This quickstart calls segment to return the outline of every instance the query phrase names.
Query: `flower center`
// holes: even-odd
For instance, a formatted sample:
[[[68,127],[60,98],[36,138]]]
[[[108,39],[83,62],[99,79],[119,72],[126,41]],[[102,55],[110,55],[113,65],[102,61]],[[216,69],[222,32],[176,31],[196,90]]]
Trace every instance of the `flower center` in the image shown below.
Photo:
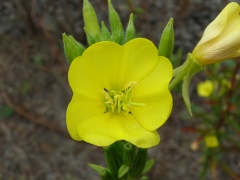
[[[131,110],[131,106],[136,106],[141,107],[145,105],[144,103],[140,103],[134,102],[131,101],[132,95],[132,90],[138,82],[133,82],[128,83],[124,91],[118,91],[112,90],[110,91],[106,89],[104,89],[105,96],[106,100],[105,102],[106,106],[106,111],[104,112],[114,112],[118,113],[122,112],[125,114],[131,113],[130,108]]]

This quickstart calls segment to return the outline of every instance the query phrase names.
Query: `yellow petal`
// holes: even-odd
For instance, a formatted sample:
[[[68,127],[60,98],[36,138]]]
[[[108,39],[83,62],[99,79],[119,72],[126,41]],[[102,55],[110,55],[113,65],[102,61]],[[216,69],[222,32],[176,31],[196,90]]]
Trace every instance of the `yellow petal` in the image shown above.
[[[99,146],[107,146],[119,140],[125,140],[139,147],[144,148],[148,148],[156,145],[160,142],[160,137],[156,131],[150,132],[152,131],[147,131],[141,127],[132,115],[114,114],[109,113],[105,113],[100,115],[94,116],[79,122],[78,127],[78,132],[80,137],[85,141],[92,144]]]
[[[219,36],[219,35],[223,30],[226,25],[228,16],[228,7],[226,6],[216,18],[207,26],[203,34],[202,38],[197,45],[198,46],[205,43],[210,40],[214,39],[215,37]]]
[[[142,107],[136,107],[132,106],[131,111],[133,115],[139,122],[144,128],[150,131],[155,130],[165,123],[169,116],[171,112],[172,108],[172,97],[168,89],[169,82],[172,77],[172,66],[170,62],[167,58],[163,57],[159,57],[159,63],[155,70],[147,77],[136,86],[133,96],[132,101],[135,102],[143,103],[146,105]]]
[[[144,96],[148,96],[154,93],[159,91],[164,88],[168,88],[169,83],[172,78],[173,70],[171,62],[165,57],[161,56],[159,56],[158,59],[158,63],[155,69],[144,79],[137,84],[135,89],[133,98],[137,98],[139,97],[144,98]]]
[[[69,69],[68,76],[69,83],[74,94],[79,94],[97,99],[101,99],[102,96],[104,96],[104,89],[103,78],[101,74],[96,67],[94,69],[94,65],[91,60],[90,60],[83,56],[82,56],[73,60]]]
[[[72,99],[68,106],[66,116],[66,120],[67,128],[69,132],[71,137],[76,140],[82,140],[80,136],[78,135],[77,130],[78,123],[87,118],[94,116],[98,114],[103,114],[106,108],[105,103],[104,105],[104,100],[105,99],[101,100],[96,99],[81,95],[74,95],[72,98]]]
[[[136,98],[137,102],[139,101],[140,102],[145,104],[145,106],[141,107],[136,107],[132,106],[131,111],[133,115],[145,129],[151,131],[155,130],[165,123],[169,116],[171,112],[172,108],[172,97],[168,89],[162,89],[162,91],[160,91],[156,92],[154,96],[153,95],[148,97],[142,98]]]
[[[103,82],[104,89],[105,88],[109,90],[121,90],[121,85],[119,81],[119,74],[120,70],[119,67],[122,61],[123,48],[119,44],[112,42],[107,41],[103,41],[103,42],[96,43],[87,48],[83,54],[83,56],[84,60],[92,62],[88,69],[89,73],[93,74],[92,76],[96,78],[94,82],[98,81]]]
[[[154,70],[158,63],[158,51],[154,44],[150,41],[144,38],[135,38],[127,43],[123,46],[124,50],[124,55],[123,55],[121,67],[118,67],[122,70],[120,71],[122,80],[124,83],[125,85],[131,81],[135,81],[137,82],[142,80]]]
[[[230,3],[220,12],[220,13],[207,27],[204,32],[202,39],[200,41],[197,46],[198,46],[207,42],[217,37],[221,34],[222,35],[228,34],[235,26],[239,24],[240,21],[239,14],[240,7],[239,7],[238,3],[234,2]]]
[[[88,71],[91,75],[91,81],[96,82],[102,83],[100,87],[103,88],[103,87],[109,90],[122,91],[125,87],[130,81],[134,81],[138,82],[147,76],[156,66],[158,62],[158,53],[157,49],[154,44],[150,41],[146,39],[142,38],[136,38],[121,46],[113,42],[108,42],[108,41],[96,43],[92,45],[87,49],[85,51],[82,56],[73,61],[78,61],[79,64],[74,72],[75,74],[70,77],[76,76],[77,77],[84,74]],[[76,65],[71,65],[70,70],[72,66],[76,67]],[[76,85],[78,78],[76,78]],[[82,67],[81,70],[77,68],[79,68]],[[85,72],[81,71],[85,69]],[[99,86],[97,83],[96,87]],[[78,74],[78,76],[75,75]]]
[[[233,3],[229,3],[226,7],[227,15],[227,19],[226,24],[222,33],[220,34],[223,36],[228,34],[232,32],[232,30],[236,28],[240,23],[240,16],[239,18],[240,6],[235,2],[231,2]]]

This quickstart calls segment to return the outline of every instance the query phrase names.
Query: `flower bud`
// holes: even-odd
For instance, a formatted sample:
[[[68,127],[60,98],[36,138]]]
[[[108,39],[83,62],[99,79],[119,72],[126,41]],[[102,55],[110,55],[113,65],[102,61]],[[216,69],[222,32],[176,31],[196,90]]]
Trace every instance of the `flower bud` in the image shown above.
[[[205,81],[200,83],[199,83],[197,87],[197,92],[199,96],[204,97],[208,97],[212,94],[214,89],[214,85],[212,81],[208,80]]]
[[[85,50],[84,46],[79,43],[70,35],[69,36],[64,33],[63,32],[62,38],[63,36],[64,49],[65,55],[69,63],[71,63],[76,57],[81,56],[84,50]]]
[[[219,142],[217,136],[213,135],[209,135],[205,136],[204,140],[205,138],[205,143],[208,148],[215,148],[219,146]]]
[[[233,2],[227,5],[220,13],[215,19],[214,21],[207,26],[201,39],[194,49],[192,54],[194,59],[202,65],[206,65],[226,60],[235,58],[240,57],[240,8],[239,3]]]

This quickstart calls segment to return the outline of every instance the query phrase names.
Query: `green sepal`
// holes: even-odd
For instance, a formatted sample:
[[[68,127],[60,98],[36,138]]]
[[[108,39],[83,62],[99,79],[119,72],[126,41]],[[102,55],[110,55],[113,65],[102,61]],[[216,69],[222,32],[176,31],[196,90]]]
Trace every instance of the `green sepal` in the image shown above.
[[[184,80],[182,86],[182,94],[184,102],[190,115],[192,116],[191,104],[189,94],[189,90],[190,84],[192,77],[188,75],[187,75]]]
[[[118,173],[118,178],[121,178],[127,174],[130,168],[128,165],[124,164],[119,168]]]
[[[148,180],[150,179],[146,176],[143,176],[143,178],[142,176],[140,180]]]
[[[102,36],[101,34],[100,40],[103,41],[110,41],[111,39],[111,35],[108,29],[103,21],[101,23]]]
[[[173,27],[174,19],[172,18],[171,17],[167,24],[162,33],[159,44],[158,50],[159,56],[164,56],[168,58],[169,59],[171,59],[172,54],[174,45],[174,31]]]
[[[88,30],[85,26],[84,28],[84,32],[85,31],[87,37],[87,41],[89,46],[97,42],[99,42],[99,37],[101,36],[97,35],[97,36],[93,34],[89,31]]]
[[[132,163],[135,155],[136,149],[137,148],[130,143],[126,142],[123,146],[124,150],[123,151],[123,163],[130,166]]]
[[[187,60],[189,64],[189,68],[184,70],[187,70],[187,73],[183,80],[182,89],[182,94],[184,102],[187,108],[190,115],[192,116],[191,104],[189,94],[189,89],[191,80],[194,75],[199,72],[203,69],[203,66],[201,65],[196,61],[192,58],[192,54],[190,53],[189,52]]]
[[[191,80],[194,75],[199,72],[203,70],[203,66],[200,64],[195,60],[193,58],[191,53],[189,53],[187,57],[187,59],[184,63],[184,64],[174,70],[173,75],[173,80],[170,82],[169,87],[170,92],[179,82],[183,81],[182,88],[182,94],[184,102],[191,116],[192,116],[191,105],[190,99],[189,96],[189,89]]]
[[[135,39],[135,33],[134,18],[132,12],[129,17],[129,21],[126,29],[125,39],[125,43],[133,39],[134,37]]]
[[[98,42],[99,38],[101,34],[100,27],[99,25],[97,16],[95,11],[91,4],[90,4],[88,0],[84,0],[83,7],[83,13],[84,25],[85,25],[84,29],[86,33],[88,42],[89,46],[90,45],[96,42]]]
[[[123,146],[121,141],[119,141],[107,147],[104,147],[104,152],[106,160],[108,167],[115,178],[118,177],[118,171],[121,166],[123,163],[122,157],[123,153]]]
[[[124,34],[122,24],[120,18],[118,14],[114,8],[111,1],[112,0],[108,0],[108,7],[109,15],[109,19],[111,30],[111,40],[119,44],[123,44],[124,36]]]
[[[147,160],[147,161],[143,170],[142,173],[143,174],[147,173],[153,166],[155,162],[155,160],[154,159],[151,159]]]
[[[70,35],[69,36],[64,33],[62,35],[64,47],[65,56],[66,56],[68,62],[71,63],[76,57],[81,56],[85,49],[84,46],[79,43]]]
[[[132,166],[130,170],[131,177],[136,178],[138,178],[142,173],[147,161],[147,149],[145,149],[139,148],[133,162]]]
[[[109,169],[106,168],[95,164],[88,164],[89,166],[100,174],[101,178],[101,180],[114,180],[114,178],[111,174],[109,170]]]

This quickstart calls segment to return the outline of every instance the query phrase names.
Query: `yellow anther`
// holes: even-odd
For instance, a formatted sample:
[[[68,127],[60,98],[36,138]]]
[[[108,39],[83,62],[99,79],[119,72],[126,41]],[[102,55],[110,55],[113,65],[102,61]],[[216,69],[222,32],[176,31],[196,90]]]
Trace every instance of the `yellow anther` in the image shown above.
[[[125,85],[125,91],[126,91],[130,88],[131,88],[135,87],[138,82],[132,81],[131,81]]]
[[[136,106],[140,107],[145,105],[142,103],[131,102],[132,94],[132,88],[138,83],[134,81],[130,81],[132,82],[127,83],[126,88],[124,91],[116,91],[112,90],[110,91],[106,90],[104,91],[106,100],[106,112],[110,111],[119,113],[123,112],[125,114],[129,114],[131,106]]]

